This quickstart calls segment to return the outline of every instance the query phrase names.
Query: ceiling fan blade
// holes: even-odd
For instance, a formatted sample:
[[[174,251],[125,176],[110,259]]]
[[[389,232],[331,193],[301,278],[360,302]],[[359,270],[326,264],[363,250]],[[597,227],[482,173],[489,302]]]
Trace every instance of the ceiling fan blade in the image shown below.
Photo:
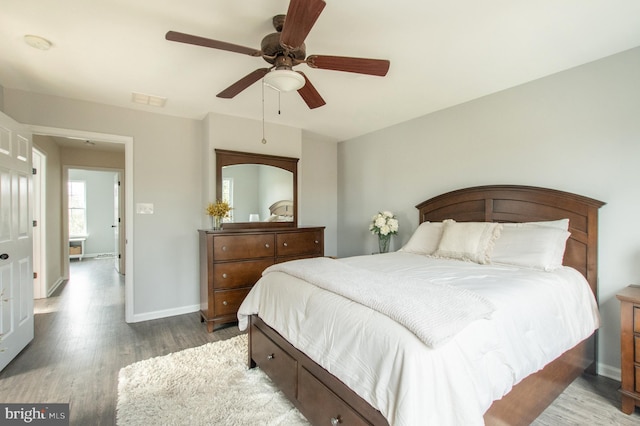
[[[315,68],[349,72],[356,73],[380,76],[384,76],[387,74],[390,64],[389,60],[384,60],[335,56],[315,55],[310,55],[305,61],[310,67]]]
[[[326,104],[326,103],[306,76],[306,75],[301,72],[297,71],[300,74],[305,78],[305,84],[302,88],[298,89],[298,92],[310,109],[314,109],[322,106]]]
[[[324,8],[327,4],[322,0],[291,0],[289,6],[286,16],[284,26],[281,33],[280,44],[285,48],[295,50],[301,46]]]
[[[267,68],[262,68],[254,71],[250,73],[227,88],[215,96],[228,99],[229,99],[234,97],[241,92],[257,81],[264,77],[264,76],[271,69]]]
[[[262,55],[262,51],[251,48],[215,40],[197,36],[174,31],[168,31],[165,36],[166,40],[201,46],[238,53],[245,54],[251,56],[258,57]]]

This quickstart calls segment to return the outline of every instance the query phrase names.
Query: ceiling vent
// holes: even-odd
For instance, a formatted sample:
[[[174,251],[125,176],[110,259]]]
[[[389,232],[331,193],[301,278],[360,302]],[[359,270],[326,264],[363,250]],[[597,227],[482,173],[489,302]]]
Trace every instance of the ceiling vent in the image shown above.
[[[140,104],[153,106],[160,107],[164,107],[168,98],[164,97],[134,92],[132,94],[132,102]]]

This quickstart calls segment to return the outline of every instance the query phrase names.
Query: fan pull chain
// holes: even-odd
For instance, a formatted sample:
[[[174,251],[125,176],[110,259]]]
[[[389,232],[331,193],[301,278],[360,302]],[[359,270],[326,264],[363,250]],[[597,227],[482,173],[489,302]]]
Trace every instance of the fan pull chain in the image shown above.
[[[264,79],[262,82],[262,140],[262,144],[266,144],[268,142],[265,138],[265,116],[264,97]]]

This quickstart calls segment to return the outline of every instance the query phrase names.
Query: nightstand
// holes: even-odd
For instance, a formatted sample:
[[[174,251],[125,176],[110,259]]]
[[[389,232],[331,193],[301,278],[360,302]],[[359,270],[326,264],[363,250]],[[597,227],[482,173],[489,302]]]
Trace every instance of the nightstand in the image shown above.
[[[622,395],[622,411],[627,414],[633,413],[636,406],[640,407],[640,286],[632,285],[619,292],[617,296],[621,303],[621,387],[620,391]]]

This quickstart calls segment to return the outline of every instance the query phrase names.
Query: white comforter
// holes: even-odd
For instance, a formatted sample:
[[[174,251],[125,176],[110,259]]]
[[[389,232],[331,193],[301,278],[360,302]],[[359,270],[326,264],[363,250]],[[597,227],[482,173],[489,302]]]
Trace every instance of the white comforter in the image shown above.
[[[391,425],[482,425],[484,413],[495,399],[499,399],[524,377],[536,371],[591,334],[599,325],[597,306],[588,285],[581,274],[569,267],[549,272],[431,258],[408,253],[398,252],[381,255],[353,257],[339,260],[351,266],[457,286],[476,292],[491,302],[496,308],[491,319],[474,321],[445,344],[434,349],[428,347],[406,328],[384,315],[343,297],[281,272],[267,273],[254,287],[238,311],[240,329],[246,329],[249,315],[256,314],[295,346],[341,380],[383,414]]]

